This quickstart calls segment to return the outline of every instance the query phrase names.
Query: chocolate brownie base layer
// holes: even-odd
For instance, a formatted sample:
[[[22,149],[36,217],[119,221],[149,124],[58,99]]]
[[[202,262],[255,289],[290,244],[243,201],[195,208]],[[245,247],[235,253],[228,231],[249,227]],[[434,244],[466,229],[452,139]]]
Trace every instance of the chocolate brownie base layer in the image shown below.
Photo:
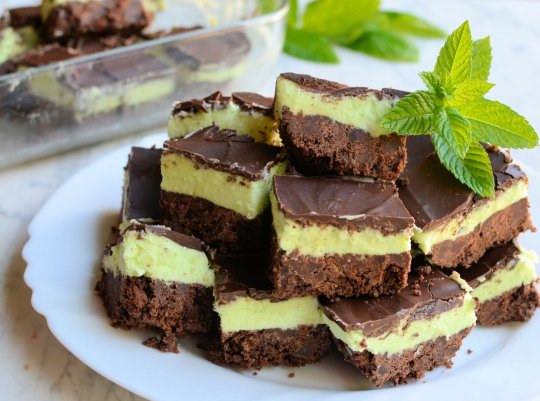
[[[181,336],[193,333],[205,333],[210,330],[212,319],[213,298],[212,289],[198,284],[170,283],[145,277],[116,276],[110,272],[102,270],[102,275],[95,288],[102,299],[113,326],[124,328],[156,328],[162,331],[162,336],[161,340],[150,339],[148,343],[162,350],[176,351],[176,336]]]
[[[540,299],[535,287],[534,282],[509,291],[493,299],[481,303],[476,313],[479,324],[486,326],[493,326],[503,324],[509,322],[523,322],[529,320],[534,314],[536,310],[540,305]]]
[[[460,349],[463,340],[469,333],[472,328],[467,328],[455,334],[447,339],[443,336],[433,340],[422,343],[413,348],[391,356],[384,354],[373,354],[367,350],[362,352],[352,352],[342,340],[335,340],[337,347],[344,356],[345,360],[361,370],[368,379],[378,386],[382,386],[385,382],[392,382],[395,384],[407,383],[407,379],[411,378],[418,379],[422,378],[426,372],[431,370],[436,367],[444,365],[450,368],[452,364],[451,360],[456,353]]]
[[[54,7],[50,12],[44,24],[44,36],[51,41],[59,40],[64,41],[70,38],[76,38],[89,35],[111,33],[121,33],[126,35],[139,32],[149,25],[153,16],[145,10],[142,0],[115,0],[105,2],[101,1],[71,2]]]
[[[270,271],[270,277],[275,287],[276,292],[285,297],[293,297],[307,295],[323,295],[330,299],[337,297],[354,297],[364,295],[377,296],[394,294],[406,286],[411,262],[411,255],[407,253],[371,256],[347,254],[343,255],[329,255],[319,258],[301,255],[295,252],[288,255],[279,250],[273,256]]]
[[[528,209],[530,204],[527,199],[522,199],[489,217],[486,221],[476,227],[472,233],[458,237],[453,240],[448,240],[440,243],[433,246],[429,255],[432,263],[438,266],[451,268],[459,265],[467,267],[476,262],[483,256],[488,249],[505,243],[516,237],[520,233],[533,228],[531,217]]]
[[[285,109],[282,113],[282,118],[280,124],[280,133],[283,143],[290,153],[294,166],[301,172],[308,175],[356,175],[380,178],[395,181],[406,167],[406,138],[393,134],[387,136],[373,137],[367,132],[342,123],[337,122],[325,116],[301,115],[296,115]]]
[[[295,329],[268,329],[253,331],[246,330],[230,333],[221,333],[221,340],[215,340],[209,356],[212,361],[219,364],[229,364],[244,369],[259,369],[264,367],[284,365],[289,366],[301,366],[318,362],[328,354],[331,344],[331,337],[325,324],[316,326],[300,326]]]
[[[160,206],[164,225],[168,226],[173,230],[189,235],[193,235],[215,248],[224,253],[230,252],[249,251],[262,249],[268,241],[270,228],[270,210],[251,220],[233,211],[214,204],[204,199],[161,190]]]

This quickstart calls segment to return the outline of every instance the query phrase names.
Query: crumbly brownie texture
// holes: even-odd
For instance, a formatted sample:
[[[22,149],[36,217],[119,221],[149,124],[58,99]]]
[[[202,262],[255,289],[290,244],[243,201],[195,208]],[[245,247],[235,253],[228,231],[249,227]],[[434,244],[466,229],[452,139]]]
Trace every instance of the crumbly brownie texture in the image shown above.
[[[518,236],[522,232],[529,230],[533,227],[531,217],[529,211],[529,203],[527,199],[523,199],[496,213],[483,223],[479,225],[469,234],[457,237],[453,240],[448,240],[440,243],[433,246],[431,253],[430,259],[432,263],[438,266],[451,267],[460,266],[469,266],[480,259],[489,248],[503,244]]]
[[[390,180],[396,180],[402,172],[406,163],[406,149],[405,145],[406,137],[393,134],[375,138],[365,131],[333,120],[324,116],[294,114],[285,108],[281,111],[280,132],[283,143],[290,153],[294,166],[301,172],[308,175],[359,175]]]
[[[148,344],[161,350],[177,352],[176,337],[194,333],[207,333],[211,326],[213,301],[212,288],[196,284],[170,283],[144,277],[115,276],[112,272],[102,270],[102,276],[95,287],[102,299],[113,326],[129,329],[134,328],[158,328],[162,333],[161,339],[150,339]]]
[[[325,324],[316,326],[300,326],[295,329],[286,330],[276,329],[269,329],[254,331],[240,331],[232,333],[223,333],[217,334],[217,339],[213,341],[212,349],[209,356],[212,361],[219,364],[230,364],[245,369],[259,369],[263,367],[283,365],[290,366],[300,366],[318,362],[328,354],[331,344],[331,337]]]
[[[160,207],[164,224],[176,231],[200,238],[206,243],[222,252],[249,251],[264,248],[268,242],[270,234],[270,224],[271,218],[269,210],[253,219],[248,219],[229,209],[214,204],[204,199],[161,190]]]
[[[259,113],[263,115],[273,115],[273,98],[265,97],[255,93],[245,92],[233,92],[231,96],[225,96],[221,91],[217,91],[204,98],[200,99],[193,99],[175,103],[173,108],[172,115],[181,114],[193,114],[202,112],[207,113],[213,110],[220,110],[225,108],[231,104],[235,104],[243,111],[254,113]]]
[[[146,11],[141,0],[115,0],[111,1],[68,2],[62,5],[56,6],[49,13],[44,23],[44,35],[49,40],[66,40],[87,35],[109,33],[121,33],[126,34],[138,32],[148,26],[152,19],[152,14]]]
[[[350,254],[340,255],[333,254],[320,258],[295,253],[287,254],[281,250],[273,253],[270,270],[270,276],[277,292],[283,296],[323,295],[331,299],[339,296],[350,297],[366,294],[373,296],[396,293],[406,286],[408,274],[410,270],[411,257],[410,253],[371,256]],[[273,243],[277,241],[274,234]],[[278,248],[275,244],[274,249]]]
[[[383,354],[373,354],[368,351],[356,352],[352,352],[345,343],[340,340],[335,341],[338,348],[344,356],[346,361],[350,363],[363,372],[369,380],[378,386],[390,381],[395,384],[406,383],[409,378],[419,379],[423,377],[426,371],[429,371],[436,367],[444,365],[448,367],[452,366],[452,358],[460,348],[463,340],[469,333],[472,328],[467,328],[455,334],[448,338],[442,337],[422,343],[412,349],[390,356]]]
[[[482,303],[476,313],[479,324],[486,326],[494,326],[510,322],[524,322],[530,319],[534,314],[536,310],[540,305],[540,299],[535,287],[534,282],[509,291],[495,298]]]

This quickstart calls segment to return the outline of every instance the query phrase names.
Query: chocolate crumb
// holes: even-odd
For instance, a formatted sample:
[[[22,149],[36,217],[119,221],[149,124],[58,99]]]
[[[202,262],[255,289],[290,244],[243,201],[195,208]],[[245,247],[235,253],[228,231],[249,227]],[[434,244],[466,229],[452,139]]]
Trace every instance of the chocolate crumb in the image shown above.
[[[258,374],[259,373],[255,371],[251,374],[254,376],[257,376]]]
[[[295,377],[295,373],[294,372],[290,372],[288,375],[289,378],[294,378]]]
[[[469,349],[467,349],[467,354],[469,355],[473,353],[473,350]]]

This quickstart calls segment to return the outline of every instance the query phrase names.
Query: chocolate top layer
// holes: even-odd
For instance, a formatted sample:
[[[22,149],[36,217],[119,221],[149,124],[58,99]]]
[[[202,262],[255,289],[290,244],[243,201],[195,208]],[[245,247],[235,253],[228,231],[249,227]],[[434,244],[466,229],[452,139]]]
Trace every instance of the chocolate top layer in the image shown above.
[[[32,6],[30,7],[25,7],[15,8],[8,10],[9,20],[9,25],[16,29],[21,28],[25,26],[32,26],[38,28],[41,24],[41,6]]]
[[[161,149],[147,149],[133,146],[126,169],[127,179],[127,188],[122,213],[125,220],[137,219],[149,219],[154,221],[158,221],[160,217],[160,210],[159,205],[161,176],[160,165]]]
[[[287,218],[309,224],[311,222],[355,229],[361,229],[368,227],[388,233],[392,233],[412,227],[413,220],[397,195],[397,190],[393,183],[385,181],[365,182],[346,179],[316,177],[278,176],[274,179],[274,192],[280,209]]]
[[[152,233],[166,238],[172,241],[181,246],[202,252],[204,248],[203,243],[197,238],[180,233],[163,226],[150,225],[146,225],[135,223],[127,227],[125,231],[145,231],[148,233]]]
[[[208,112],[212,110],[219,110],[224,108],[229,104],[233,102],[239,106],[241,110],[251,112],[257,112],[266,115],[273,115],[273,98],[265,97],[255,93],[247,92],[234,92],[231,97],[225,96],[222,92],[218,91],[202,99],[192,99],[187,101],[175,103],[172,115],[182,112],[189,113]]]
[[[402,319],[415,320],[428,320],[439,314],[455,307],[461,305],[464,292],[458,284],[436,269],[422,276],[413,273],[409,274],[408,286],[397,294],[389,296],[381,296],[377,298],[364,297],[356,299],[339,299],[332,303],[325,303],[323,310],[324,314],[341,327],[344,331],[361,330],[366,336],[375,337],[388,332],[395,328]]]
[[[516,246],[513,241],[511,241],[501,246],[489,249],[479,261],[468,268],[460,267],[455,269],[463,279],[467,281],[471,287],[475,288],[482,282],[477,279],[482,276],[487,280],[491,278],[495,272],[508,266],[509,262],[516,259],[517,256],[520,251]]]
[[[274,294],[272,285],[265,274],[267,263],[266,255],[262,254],[219,254],[214,257],[214,262],[216,270],[216,285],[215,289],[216,301],[220,304],[224,304],[232,302],[239,298],[247,297],[258,300],[266,300],[277,301],[282,300]]]
[[[218,63],[226,65],[236,62],[247,54],[251,47],[250,42],[246,35],[242,32],[237,32],[233,31],[222,35],[216,36],[196,38],[188,41],[180,41],[170,45],[167,49],[168,55],[180,61],[184,61],[189,63],[191,68],[195,69],[205,65]]]
[[[408,136],[407,143],[408,164],[398,183],[400,198],[415,220],[415,224],[424,229],[429,229],[438,225],[469,208],[474,204],[485,199],[475,195],[468,187],[459,182],[440,162],[431,143],[430,136]],[[513,184],[516,179],[525,178],[525,174],[517,165],[513,164],[510,156],[497,149],[491,147],[487,149],[495,177],[496,191]]]
[[[184,138],[167,140],[164,145],[169,152],[176,152],[190,158],[201,165],[242,176],[250,180],[257,180],[263,178],[269,167],[281,160],[281,149],[267,144],[254,142],[253,138],[246,136],[237,136],[235,130],[223,130],[214,125],[197,131]]]
[[[380,90],[376,90],[365,87],[352,87],[339,83],[314,77],[309,75],[292,73],[282,73],[280,77],[294,82],[304,90],[307,91],[317,93],[323,93],[324,95],[336,97],[353,96],[362,96],[371,93],[376,95],[380,99],[387,97],[396,98],[405,96],[408,92],[386,88]]]

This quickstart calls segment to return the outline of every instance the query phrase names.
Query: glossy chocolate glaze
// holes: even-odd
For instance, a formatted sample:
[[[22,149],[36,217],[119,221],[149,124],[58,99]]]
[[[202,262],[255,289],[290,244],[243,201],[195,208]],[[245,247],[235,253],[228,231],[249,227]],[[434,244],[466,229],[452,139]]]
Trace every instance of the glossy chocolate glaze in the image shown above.
[[[175,152],[190,158],[199,164],[215,169],[239,175],[251,180],[257,180],[262,178],[269,167],[281,160],[282,149],[262,143],[255,142],[250,136],[237,136],[234,130],[223,130],[214,125],[197,131],[184,138],[169,140],[165,141],[166,152]]]
[[[370,227],[388,233],[392,233],[412,227],[413,220],[398,197],[396,188],[392,182],[385,181],[365,182],[356,180],[319,177],[275,176],[273,186],[279,208],[287,218],[307,224],[312,223],[322,224],[359,229]]]
[[[212,110],[218,110],[224,108],[233,101],[236,104],[244,111],[260,113],[266,115],[273,115],[273,98],[269,97],[265,97],[255,93],[247,92],[234,92],[231,97],[223,95],[222,92],[218,91],[202,99],[193,99],[176,103],[172,113],[174,115],[183,112],[187,113],[208,112]]]

